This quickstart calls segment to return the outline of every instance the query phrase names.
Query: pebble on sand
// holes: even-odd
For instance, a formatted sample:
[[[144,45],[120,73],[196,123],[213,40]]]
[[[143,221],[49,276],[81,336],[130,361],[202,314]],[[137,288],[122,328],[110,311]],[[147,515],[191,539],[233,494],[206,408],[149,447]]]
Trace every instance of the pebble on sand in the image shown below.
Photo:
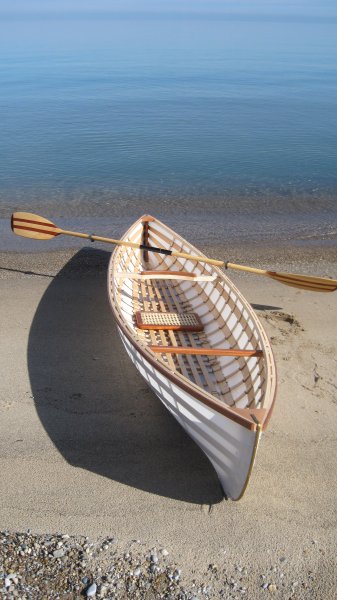
[[[92,583],[88,588],[86,591],[86,596],[91,598],[91,597],[95,596],[97,591],[97,587],[96,583]]]

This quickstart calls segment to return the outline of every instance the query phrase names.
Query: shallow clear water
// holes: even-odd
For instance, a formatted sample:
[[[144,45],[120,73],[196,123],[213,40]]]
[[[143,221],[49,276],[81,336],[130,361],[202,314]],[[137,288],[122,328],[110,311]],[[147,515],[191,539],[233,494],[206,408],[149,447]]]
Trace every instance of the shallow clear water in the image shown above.
[[[0,26],[0,110],[1,128],[0,151],[0,211],[4,219],[15,209],[43,211],[52,217],[89,217],[94,224],[97,217],[119,218],[121,225],[147,211],[176,222],[196,222],[196,228],[209,227],[209,236],[224,232],[235,237],[272,240],[274,236],[302,239],[318,236],[329,240],[337,232],[337,21],[332,4],[324,2],[314,18],[306,13],[259,14],[214,12],[200,15],[187,10],[182,14],[90,12],[86,16],[78,12],[3,14]]]

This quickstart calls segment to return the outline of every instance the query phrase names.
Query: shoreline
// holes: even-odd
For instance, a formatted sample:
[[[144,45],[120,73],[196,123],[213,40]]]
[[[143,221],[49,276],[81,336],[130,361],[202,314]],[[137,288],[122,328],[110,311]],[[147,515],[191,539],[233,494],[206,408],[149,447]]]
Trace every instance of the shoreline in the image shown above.
[[[49,251],[46,244],[43,249],[39,242],[13,236],[10,227],[10,215],[16,211],[27,211],[45,216],[64,229],[87,232],[118,239],[141,214],[152,214],[199,247],[214,247],[220,244],[237,246],[244,245],[257,249],[261,246],[291,247],[295,249],[324,247],[333,248],[337,246],[337,194],[335,190],[330,192],[319,189],[310,193],[296,190],[275,192],[268,189],[255,189],[236,194],[233,190],[221,195],[213,194],[167,194],[162,190],[155,194],[150,193],[145,197],[136,194],[126,197],[108,189],[59,191],[54,198],[48,190],[44,196],[34,189],[28,196],[22,191],[8,201],[1,196],[0,201],[0,251]],[[80,247],[81,243],[72,238],[60,236],[53,240],[52,248],[59,250]]]
[[[330,246],[318,243],[314,246],[289,246],[287,242],[279,243],[270,244],[234,243],[220,244],[204,244],[198,248],[209,257],[264,269],[294,272],[325,277],[337,278],[337,243]],[[115,246],[96,242],[92,244],[80,242],[75,247],[55,248],[51,247],[54,241],[39,242],[34,240],[25,239],[28,246],[35,246],[31,251],[14,250],[0,251],[0,278],[4,278],[11,268],[18,273],[20,269],[24,272],[39,275],[39,269],[51,275],[56,275],[68,260],[77,256],[76,265],[72,266],[72,271],[94,274],[105,268],[100,261],[100,257],[104,255],[108,256],[113,250]],[[254,279],[254,275],[227,270],[229,278],[241,278]],[[11,234],[14,241],[23,239]]]
[[[115,556],[122,561],[130,540],[141,540],[146,549],[166,547],[170,561],[182,569],[181,583],[185,586],[198,582],[211,587],[209,593],[194,592],[199,600],[210,598],[265,599],[269,583],[275,598],[324,600],[333,596],[336,588],[335,559],[336,490],[334,485],[336,469],[335,421],[337,416],[336,347],[337,329],[336,318],[337,294],[320,294],[301,291],[264,278],[232,271],[229,275],[255,309],[272,342],[278,371],[278,394],[271,422],[261,441],[250,485],[244,498],[238,503],[223,500],[217,478],[205,457],[162,406],[135,371],[121,346],[108,304],[106,286],[107,248],[96,244],[82,249],[29,253],[9,252],[0,254],[3,284],[0,306],[4,344],[0,353],[0,368],[5,375],[0,386],[0,467],[5,484],[0,512],[0,531],[23,532],[29,529],[45,538],[52,533],[88,536],[93,543],[100,537],[116,537],[119,541]],[[295,256],[291,248],[285,253],[278,248],[231,246],[231,259],[246,264],[269,267],[335,277],[336,250],[312,249]],[[202,247],[210,255],[219,258],[221,246]],[[24,569],[30,562],[22,561]]]

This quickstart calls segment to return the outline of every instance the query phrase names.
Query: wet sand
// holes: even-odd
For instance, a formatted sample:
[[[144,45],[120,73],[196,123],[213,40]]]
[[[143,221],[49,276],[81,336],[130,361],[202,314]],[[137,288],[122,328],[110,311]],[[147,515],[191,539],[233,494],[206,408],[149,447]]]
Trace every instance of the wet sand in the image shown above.
[[[269,592],[280,598],[333,598],[336,593],[336,538],[337,294],[315,294],[287,287],[266,279],[232,272],[231,276],[258,313],[272,341],[278,370],[278,397],[270,425],[262,439],[250,484],[244,498],[238,503],[224,500],[216,475],[205,457],[154,396],[128,359],[119,340],[110,311],[106,293],[106,270],[109,252],[93,247],[84,250],[34,254],[5,253],[0,256],[2,344],[0,354],[2,378],[0,386],[0,465],[2,476],[0,530],[41,534],[58,533],[96,538],[110,536],[117,539],[120,554],[132,540],[140,540],[147,548],[164,547],[182,571],[181,579],[187,586],[195,579],[211,586],[208,596],[201,590],[196,597],[225,597],[264,598]],[[296,253],[256,247],[248,248],[231,247],[231,260],[248,264],[336,277],[336,249],[309,248]],[[220,247],[204,248],[211,255],[219,257]]]

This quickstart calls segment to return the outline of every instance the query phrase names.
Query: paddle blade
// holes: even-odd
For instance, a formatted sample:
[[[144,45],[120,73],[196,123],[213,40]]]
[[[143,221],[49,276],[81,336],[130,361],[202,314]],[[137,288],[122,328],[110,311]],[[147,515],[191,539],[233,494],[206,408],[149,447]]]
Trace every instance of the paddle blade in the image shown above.
[[[324,292],[332,292],[337,290],[337,280],[319,277],[302,275],[278,272],[266,271],[266,275],[286,285],[309,291]]]
[[[51,239],[60,234],[61,230],[57,226],[47,219],[35,214],[23,212],[15,212],[11,218],[11,227],[13,232],[17,235],[29,238],[44,240]]]
[[[289,273],[264,270],[237,264],[226,262],[225,264],[226,268],[231,268],[259,275],[266,276],[286,285],[309,291],[324,292],[332,292],[337,290],[337,280],[313,276],[304,275]]]

